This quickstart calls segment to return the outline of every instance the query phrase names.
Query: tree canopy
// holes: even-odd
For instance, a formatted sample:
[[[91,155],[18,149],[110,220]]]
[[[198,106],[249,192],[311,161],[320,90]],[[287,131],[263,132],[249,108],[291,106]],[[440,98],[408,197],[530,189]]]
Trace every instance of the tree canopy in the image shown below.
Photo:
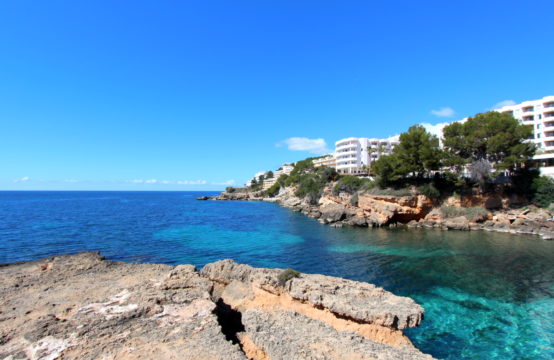
[[[430,171],[440,169],[441,163],[442,153],[439,146],[439,141],[437,137],[429,133],[420,125],[414,125],[406,132],[401,134],[399,145],[395,147],[391,155],[382,156],[379,160],[374,163],[372,170],[379,177],[381,184],[390,184],[407,178],[420,179],[429,175]]]
[[[482,113],[469,118],[464,123],[456,122],[445,127],[443,131],[444,137],[443,143],[446,155],[445,165],[460,169],[465,165],[478,162],[487,161],[497,170],[518,170],[534,155],[535,149],[534,144],[525,141],[533,135],[533,130],[530,126],[521,124],[518,120],[507,114],[492,111],[486,113]]]

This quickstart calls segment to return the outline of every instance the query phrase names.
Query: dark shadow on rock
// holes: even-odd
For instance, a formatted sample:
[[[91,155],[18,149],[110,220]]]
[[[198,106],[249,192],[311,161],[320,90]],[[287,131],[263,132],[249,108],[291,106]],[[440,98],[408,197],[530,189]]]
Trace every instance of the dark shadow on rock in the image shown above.
[[[245,330],[244,326],[242,322],[242,314],[238,311],[233,309],[220,298],[216,303],[216,308],[215,313],[217,317],[219,325],[221,326],[223,334],[226,336],[226,339],[234,344],[240,344],[237,334]]]

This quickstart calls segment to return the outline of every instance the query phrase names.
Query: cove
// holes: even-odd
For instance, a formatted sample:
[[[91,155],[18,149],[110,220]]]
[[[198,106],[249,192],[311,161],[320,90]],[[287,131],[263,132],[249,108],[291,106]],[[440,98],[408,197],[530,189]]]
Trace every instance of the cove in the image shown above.
[[[406,332],[420,350],[442,359],[549,359],[554,357],[554,243],[535,237],[482,232],[467,232],[409,229],[379,229],[333,228],[321,225],[317,221],[270,203],[196,201],[195,197],[213,193],[185,192],[0,192],[0,263],[34,259],[55,254],[97,250],[109,259],[138,262],[190,263],[200,266],[226,257],[255,266],[290,267],[306,273],[320,273],[373,283],[399,295],[411,297],[425,308],[425,318],[421,326]]]

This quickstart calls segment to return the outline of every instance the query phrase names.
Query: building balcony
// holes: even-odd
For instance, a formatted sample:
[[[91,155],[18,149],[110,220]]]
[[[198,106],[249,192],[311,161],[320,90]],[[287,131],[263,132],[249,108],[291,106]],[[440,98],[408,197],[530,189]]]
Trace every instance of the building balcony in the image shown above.
[[[358,142],[357,138],[347,138],[349,139],[344,139],[339,141],[335,143],[335,147],[340,147],[350,145],[357,145],[358,143]]]
[[[338,152],[341,151],[355,150],[359,149],[359,146],[354,144],[344,144],[346,145],[341,145],[336,147],[336,151]]]

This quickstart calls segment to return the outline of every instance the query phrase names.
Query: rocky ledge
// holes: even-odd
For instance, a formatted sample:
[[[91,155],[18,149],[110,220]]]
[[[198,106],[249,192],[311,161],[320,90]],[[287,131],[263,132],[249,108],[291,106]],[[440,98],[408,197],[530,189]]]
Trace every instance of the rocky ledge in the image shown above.
[[[320,275],[300,274],[290,270],[255,268],[226,260],[208,264],[198,272],[193,265],[131,264],[104,260],[97,252],[57,256],[34,261],[0,265],[0,359],[306,359],[433,359],[416,349],[402,333],[402,329],[418,325],[423,317],[423,308],[409,298],[396,296],[374,285]]]
[[[452,197],[439,204],[424,195],[394,196],[363,194],[352,195],[344,193],[334,196],[328,187],[323,195],[315,205],[294,195],[295,188],[284,188],[275,198],[263,198],[263,192],[242,192],[230,193],[224,192],[217,196],[197,198],[201,200],[231,200],[275,202],[294,211],[316,219],[321,223],[336,227],[348,226],[371,227],[406,225],[410,227],[431,228],[445,230],[480,230],[518,234],[538,235],[546,240],[554,240],[554,215],[551,211],[533,206],[514,206],[510,203],[515,200],[496,196],[473,195],[460,198]],[[482,209],[478,214],[449,216],[442,213],[442,206],[459,209],[462,214],[464,209]]]

